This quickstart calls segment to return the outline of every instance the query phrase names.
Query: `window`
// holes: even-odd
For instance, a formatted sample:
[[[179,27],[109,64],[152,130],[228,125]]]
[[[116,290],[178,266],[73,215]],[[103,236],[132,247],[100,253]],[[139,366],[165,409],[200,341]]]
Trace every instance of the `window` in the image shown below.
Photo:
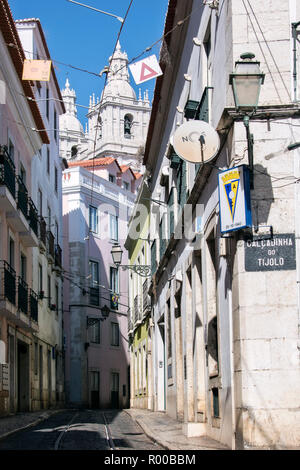
[[[132,123],[133,120],[132,116],[129,115],[125,115],[124,120],[124,136],[126,137],[130,137],[131,133]]]
[[[12,161],[14,162],[14,146],[11,140],[9,138],[8,151],[9,155]]]
[[[48,147],[47,148],[47,159],[46,163],[47,167],[47,173],[49,176],[50,172],[50,151]]]
[[[91,343],[100,344],[100,321],[99,319],[95,319],[92,321],[90,321],[89,326],[89,339]]]
[[[98,306],[99,304],[99,263],[94,261],[90,261],[89,263],[90,271],[90,304],[93,305]]]
[[[46,91],[46,115],[49,120],[49,90],[47,86]]]
[[[123,189],[127,190],[128,192],[129,188],[129,183],[124,181],[123,184]]]
[[[77,156],[78,150],[76,146],[73,146],[71,149],[71,158],[75,158]]]
[[[114,267],[110,267],[110,288],[114,293],[118,293],[119,291],[118,273],[118,269]]]
[[[54,137],[56,141],[57,139],[57,113],[55,109],[54,111]]]
[[[89,228],[91,232],[98,233],[98,219],[97,208],[92,206],[89,206]]]
[[[39,188],[38,190],[38,212],[41,217],[42,215],[42,211],[43,203],[42,205],[43,197],[42,192]]]
[[[55,301],[56,309],[56,313],[58,316],[59,300],[59,289],[57,283],[55,286]]]
[[[47,278],[48,296],[48,306],[50,309],[51,303],[51,278],[49,274]]]
[[[47,207],[48,217],[48,222],[47,220],[48,226],[48,230],[50,230],[51,226],[51,210],[50,206]]]
[[[24,184],[25,186],[26,184],[26,172],[24,167],[21,163],[20,166],[20,177],[22,181]]]
[[[12,268],[14,268],[15,262],[15,257],[14,259],[15,253],[15,245],[14,241],[10,236],[9,243],[9,263]]]
[[[111,291],[112,291],[110,295],[111,299],[111,308],[115,310],[119,309],[118,308],[118,294],[117,296],[119,289],[118,269],[113,267],[110,267],[110,287]]]
[[[54,182],[54,187],[56,194],[58,190],[58,171],[56,165],[54,168],[55,179]]]
[[[55,228],[55,232],[54,234],[55,236],[56,242],[58,245],[59,230],[57,221],[55,221],[55,226],[54,224]]]
[[[109,175],[109,181],[113,183],[115,183],[116,180],[114,175],[110,174]]]
[[[212,388],[213,407],[213,417],[218,418],[219,418],[220,414],[219,405],[219,392],[218,388]]]
[[[118,218],[116,215],[110,214],[110,239],[114,241],[118,241]]]
[[[111,326],[111,345],[114,346],[119,346],[119,324],[117,323],[113,323],[112,321]]]
[[[90,374],[90,390],[93,391],[99,391],[100,378],[99,373],[98,371],[91,371]]]
[[[38,373],[38,344],[36,341],[34,344],[34,374],[37,375]]]
[[[43,292],[43,268],[41,264],[39,262],[38,269],[38,288],[39,294],[42,290]]]
[[[21,258],[20,273],[22,280],[26,282],[26,278],[27,264],[26,256],[25,255],[21,253]]]

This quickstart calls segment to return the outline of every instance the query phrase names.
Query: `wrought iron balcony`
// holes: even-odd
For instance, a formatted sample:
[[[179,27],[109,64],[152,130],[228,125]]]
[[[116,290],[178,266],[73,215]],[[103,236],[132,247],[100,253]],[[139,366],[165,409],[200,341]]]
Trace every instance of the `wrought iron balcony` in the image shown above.
[[[16,181],[15,166],[7,150],[7,146],[0,146],[0,185],[5,185],[9,190],[15,200],[16,194]]]
[[[38,295],[31,289],[30,288],[29,296],[30,312],[30,316],[33,321],[38,322]]]
[[[50,255],[53,259],[54,261],[55,257],[55,249],[54,236],[51,231],[48,231],[47,234],[47,242],[48,240],[47,247],[47,254]]]
[[[61,248],[57,243],[55,246],[55,265],[61,268],[62,266],[62,252]]]
[[[28,198],[29,212],[28,216],[29,220],[29,225],[37,237],[38,235],[38,212],[31,198]]]
[[[26,187],[20,176],[18,174],[17,179],[18,187],[17,206],[21,211],[27,220],[28,216],[28,192]]]
[[[16,274],[14,269],[5,261],[1,259],[0,264],[0,277],[1,281],[0,290],[0,298],[4,300],[8,300],[11,304],[16,305]]]
[[[18,279],[18,307],[24,314],[28,314],[28,286],[26,282],[20,277]]]

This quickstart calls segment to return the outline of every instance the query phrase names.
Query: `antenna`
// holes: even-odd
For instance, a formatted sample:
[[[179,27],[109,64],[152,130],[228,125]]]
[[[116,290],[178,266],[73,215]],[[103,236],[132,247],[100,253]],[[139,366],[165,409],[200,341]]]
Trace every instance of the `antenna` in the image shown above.
[[[205,121],[196,120],[186,122],[179,127],[177,129],[173,135],[173,146],[177,154],[186,161],[193,163],[205,163],[213,159],[216,155],[220,147],[220,141],[219,136],[215,129]]]

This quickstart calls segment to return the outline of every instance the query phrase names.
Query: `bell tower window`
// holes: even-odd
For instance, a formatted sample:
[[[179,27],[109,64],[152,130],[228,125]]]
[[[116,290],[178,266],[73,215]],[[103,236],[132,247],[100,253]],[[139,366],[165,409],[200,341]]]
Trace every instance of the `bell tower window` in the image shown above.
[[[124,118],[124,136],[130,138],[131,134],[131,130],[132,126],[133,118],[131,115],[127,114]]]

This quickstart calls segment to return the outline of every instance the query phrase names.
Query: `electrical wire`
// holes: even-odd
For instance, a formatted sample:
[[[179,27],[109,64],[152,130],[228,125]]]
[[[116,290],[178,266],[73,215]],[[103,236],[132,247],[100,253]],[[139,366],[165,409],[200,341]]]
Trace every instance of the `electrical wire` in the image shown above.
[[[250,8],[260,31],[265,43],[267,48],[268,48],[270,55],[277,70],[278,74],[280,77],[283,85],[287,93],[289,100],[291,99],[291,96],[288,89],[285,81],[282,76],[281,72],[279,68],[272,52],[269,45],[267,40],[266,39],[263,31],[257,17],[249,0],[247,0],[249,7]]]
[[[250,22],[254,33],[258,44],[265,61],[266,65],[268,69],[269,74],[271,78],[276,92],[279,100],[282,104],[282,100],[279,93],[271,70],[270,69],[268,62],[262,47],[255,28],[248,10],[245,3],[245,0],[242,0],[243,4]]]

